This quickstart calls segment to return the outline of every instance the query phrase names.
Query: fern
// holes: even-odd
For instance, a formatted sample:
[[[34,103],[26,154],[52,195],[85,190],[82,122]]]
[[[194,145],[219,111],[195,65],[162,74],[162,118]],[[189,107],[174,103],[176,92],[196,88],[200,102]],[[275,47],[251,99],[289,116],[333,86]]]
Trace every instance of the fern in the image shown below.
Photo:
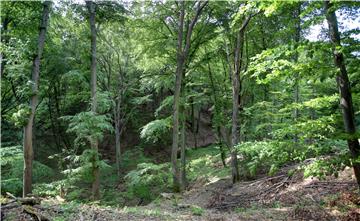
[[[144,126],[143,126],[141,131],[140,133],[140,137],[148,142],[150,142],[154,143],[159,141],[162,137],[168,133],[171,127],[171,117],[167,117],[169,118],[159,119],[155,120],[150,122]]]

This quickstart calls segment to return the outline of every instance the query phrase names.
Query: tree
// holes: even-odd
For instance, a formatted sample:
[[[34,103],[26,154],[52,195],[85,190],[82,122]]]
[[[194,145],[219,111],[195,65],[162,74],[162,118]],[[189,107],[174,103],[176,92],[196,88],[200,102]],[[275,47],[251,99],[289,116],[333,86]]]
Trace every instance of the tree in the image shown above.
[[[201,1],[196,2],[196,10],[195,15],[191,21],[187,29],[184,34],[185,3],[183,0],[178,3],[180,3],[179,16],[178,31],[177,42],[178,40],[177,49],[177,58],[175,86],[174,98],[173,109],[173,124],[172,145],[171,160],[174,190],[178,192],[182,188],[182,182],[184,185],[185,181],[180,179],[179,170],[177,164],[177,155],[179,143],[179,107],[181,88],[182,80],[185,70],[184,70],[191,43],[191,38],[194,27],[195,26],[203,8],[207,5],[208,1],[201,2]],[[185,44],[183,47],[183,42],[185,39]]]
[[[336,78],[338,86],[340,98],[340,105],[342,109],[342,113],[345,130],[349,137],[347,140],[349,149],[351,153],[353,160],[352,165],[353,163],[354,172],[360,189],[360,164],[359,160],[360,154],[360,147],[359,142],[356,136],[356,127],[354,115],[354,110],[351,91],[351,88],[347,71],[345,63],[345,58],[342,49],[340,34],[338,28],[338,24],[337,19],[333,5],[330,1],[324,1],[324,5],[326,16],[327,24],[328,22],[330,41],[331,39],[334,61],[337,68],[337,74]]]
[[[23,196],[29,195],[32,191],[32,167],[34,154],[33,153],[33,127],[35,114],[38,103],[38,96],[40,68],[40,62],[44,47],[46,34],[48,23],[51,5],[51,1],[44,1],[43,6],[42,18],[41,20],[37,46],[37,50],[34,56],[32,68],[32,95],[30,100],[31,112],[26,125],[24,128],[24,148],[24,160],[23,183]]]
[[[242,68],[242,64],[244,43],[244,37],[247,25],[248,25],[251,19],[254,15],[249,14],[242,23],[240,28],[237,33],[236,40],[236,44],[234,52],[234,67],[230,69],[231,74],[232,78],[232,118],[231,141],[231,157],[232,179],[233,183],[240,181],[240,177],[238,169],[237,154],[235,147],[240,141],[240,130],[239,132],[240,127],[239,116],[241,102],[240,98],[241,98],[240,94],[241,88],[240,73]]]
[[[96,63],[96,39],[97,35],[96,26],[96,4],[91,1],[86,1],[86,5],[88,9],[89,15],[89,19],[91,35],[91,66],[90,70],[91,76],[91,100],[92,98],[91,110],[95,115],[97,111],[97,99],[96,94],[97,96],[96,88],[97,90]],[[92,174],[93,174],[92,193],[92,198],[97,200],[100,196],[100,190],[99,165],[97,164],[98,146],[98,140],[92,140],[91,144],[91,148],[95,151],[92,165],[93,169]]]

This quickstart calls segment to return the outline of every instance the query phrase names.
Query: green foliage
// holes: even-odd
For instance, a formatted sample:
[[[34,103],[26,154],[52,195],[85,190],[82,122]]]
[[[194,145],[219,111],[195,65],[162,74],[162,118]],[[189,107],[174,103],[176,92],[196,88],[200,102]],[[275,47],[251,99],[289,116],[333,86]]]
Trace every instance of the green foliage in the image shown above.
[[[17,195],[21,195],[22,189],[23,164],[23,154],[21,146],[14,146],[10,147],[4,147],[0,148],[1,168],[1,178],[2,180],[1,185],[1,189],[2,193],[9,192]],[[37,161],[34,161],[33,166],[33,183],[39,183],[46,182],[54,177],[54,171],[49,167]]]
[[[31,113],[31,109],[30,106],[22,104],[17,107],[17,112],[13,113],[11,120],[14,122],[15,126],[20,127],[24,127],[28,123],[29,117]]]
[[[228,176],[230,172],[229,166],[224,168],[221,164],[221,157],[219,151],[219,146],[208,146],[210,147],[188,150],[187,153],[187,177],[189,181],[195,181],[195,183],[197,179],[206,179],[211,181],[223,178]]]
[[[350,156],[348,152],[346,151],[342,151],[344,152],[333,156],[322,158],[317,159],[309,164],[309,165],[304,166],[304,177],[308,177],[312,176],[317,177],[321,179],[323,179],[327,176],[333,176],[338,177],[338,172],[343,170],[347,166],[351,166]]]
[[[157,194],[161,192],[165,191],[170,188],[170,182],[171,178],[169,168],[169,164],[159,164],[159,165],[151,163],[142,163],[137,166],[137,169],[131,171],[125,176],[126,184],[128,188],[128,192],[129,192],[133,195],[142,199],[145,201],[149,201],[155,199]]]
[[[167,109],[171,109],[171,108],[173,104],[173,96],[169,96],[167,97],[161,102],[160,106],[156,109],[155,114],[156,117],[158,117],[161,112]]]
[[[164,135],[168,135],[171,128],[171,117],[167,117],[169,118],[162,119],[158,119],[150,122],[144,126],[143,126],[141,131],[140,133],[140,137],[148,142],[156,143],[158,141],[163,139]]]
[[[93,180],[92,170],[94,166],[99,168],[101,172],[101,174],[105,175],[110,173],[111,169],[111,166],[107,164],[104,160],[99,160],[99,155],[96,150],[91,149],[87,149],[79,156],[69,156],[69,158],[72,162],[72,167],[61,172],[63,173],[71,180],[75,182],[78,181],[92,182]]]
[[[35,184],[34,187],[34,191],[33,189],[34,194],[38,195],[39,196],[44,196],[54,197],[60,194],[61,190],[61,188],[65,187],[67,183],[66,182],[65,180],[57,180],[59,181],[55,181],[47,183],[43,183]]]
[[[192,214],[196,216],[202,216],[204,212],[205,212],[203,208],[196,206],[192,206],[191,209]]]
[[[253,177],[260,171],[264,170],[271,175],[275,174],[280,167],[286,163],[295,160],[296,153],[301,151],[299,146],[295,148],[292,144],[288,142],[270,141],[262,141],[260,142],[248,142],[240,144],[236,148],[238,152],[244,159],[240,161],[240,165],[244,174],[242,175]]]
[[[301,135],[299,137],[303,139],[310,138],[324,139],[328,137],[331,135],[335,136],[334,135],[336,131],[336,119],[334,115],[329,115],[331,116],[324,116],[315,120],[308,120],[304,122],[301,122],[295,123],[286,127],[283,127],[273,132],[274,137],[281,139],[285,138],[286,136],[290,136],[293,134]]]
[[[102,139],[105,131],[113,131],[113,128],[110,122],[110,118],[105,115],[99,115],[91,111],[87,112],[83,112],[79,113],[74,116],[67,116],[62,118],[69,121],[69,127],[67,132],[76,134],[76,138],[73,142],[77,145],[82,146],[86,145],[86,142],[91,143]]]
[[[98,92],[97,95],[97,112],[100,113],[106,113],[110,111],[112,106],[112,103],[111,96],[110,92]],[[107,119],[101,119],[104,120],[109,120]]]
[[[326,175],[336,175],[338,171],[342,170],[344,167],[349,165],[349,157],[346,142],[333,140],[323,140],[325,141],[314,143],[316,144],[300,143],[296,144],[292,142],[269,141],[247,142],[237,146],[238,154],[244,158],[239,162],[245,177],[253,177],[261,172],[265,172],[270,175],[274,175],[280,167],[288,163],[301,162],[312,157],[318,157],[323,158],[324,156],[329,159],[320,159],[309,165],[304,167],[304,171],[305,176],[316,176],[323,177]],[[335,156],[328,158],[328,154],[336,154]],[[293,174],[294,171],[290,171],[289,175]]]

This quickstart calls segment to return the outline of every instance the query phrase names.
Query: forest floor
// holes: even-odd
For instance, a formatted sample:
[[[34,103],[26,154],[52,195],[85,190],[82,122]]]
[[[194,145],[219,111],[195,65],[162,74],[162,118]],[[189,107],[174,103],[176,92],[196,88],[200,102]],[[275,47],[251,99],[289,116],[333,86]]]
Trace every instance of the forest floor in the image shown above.
[[[99,220],[167,220],[256,220],[342,220],[347,221],[354,220],[360,220],[360,199],[353,173],[351,168],[347,168],[339,173],[338,177],[327,177],[321,181],[316,178],[304,178],[301,171],[291,172],[299,165],[290,165],[282,168],[275,176],[258,175],[256,179],[250,181],[242,182],[232,185],[229,177],[200,177],[190,184],[188,190],[182,194],[164,193],[156,200],[145,206],[121,207],[102,206],[95,203],[91,204],[65,202],[60,198],[43,198],[40,206],[32,206],[37,214],[42,214],[50,220],[74,220],[78,221]],[[39,220],[36,216],[30,214],[20,207],[4,210],[4,220]]]

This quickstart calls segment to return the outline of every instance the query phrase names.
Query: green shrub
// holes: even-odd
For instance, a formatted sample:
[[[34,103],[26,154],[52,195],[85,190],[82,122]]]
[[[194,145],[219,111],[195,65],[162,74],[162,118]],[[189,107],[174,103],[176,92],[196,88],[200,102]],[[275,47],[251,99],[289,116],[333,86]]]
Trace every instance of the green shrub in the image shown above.
[[[294,143],[293,141],[270,141],[250,142],[242,143],[236,147],[239,155],[243,156],[243,160],[239,161],[243,173],[243,176],[252,178],[259,172],[266,172],[270,175],[274,175],[282,165],[292,162],[301,162],[309,158],[331,155],[337,154],[337,155],[327,160],[318,160],[314,163],[306,167],[305,168],[305,176],[317,176],[322,177],[326,175],[332,174],[334,175],[345,166],[349,164],[348,151],[346,146],[346,142],[334,140],[326,139],[327,140],[317,141],[313,144],[308,144],[305,142]]]
[[[1,193],[10,192],[16,195],[21,195],[22,189],[23,164],[23,152],[21,146],[13,146],[9,147],[3,147],[0,149],[1,165]],[[54,177],[54,171],[49,167],[37,161],[34,161],[33,166],[33,183],[39,183],[47,181]]]
[[[310,164],[305,166],[304,169],[304,177],[308,177],[312,176],[317,177],[321,179],[323,179],[327,176],[333,175],[333,176],[337,177],[338,175],[338,171],[344,170],[343,169],[347,166],[351,166],[350,157],[350,155],[346,153],[342,153],[344,154],[341,154],[326,158],[322,159],[318,159],[313,162]]]
[[[133,196],[138,197],[146,201],[150,201],[156,198],[156,195],[170,188],[170,182],[171,178],[169,168],[169,164],[162,164],[158,165],[151,163],[142,163],[138,165],[137,169],[130,171],[125,177],[126,184],[128,188],[128,192],[130,192]]]
[[[204,209],[200,207],[196,206],[192,206],[191,208],[192,214],[198,216],[202,216],[204,212]]]
[[[61,186],[63,186],[63,184],[61,184],[65,181],[61,180],[60,181],[56,181],[49,183],[42,183],[34,185],[34,189],[33,191],[36,195],[41,196],[53,196],[59,195]]]
[[[249,142],[243,143],[237,146],[238,153],[243,156],[244,159],[240,161],[240,166],[242,167],[243,175],[247,177],[254,177],[258,171],[264,170],[271,175],[275,174],[281,166],[290,161],[294,160],[297,155],[297,151],[300,151],[300,149],[296,150],[293,145],[289,142],[269,141],[263,141],[259,142]]]
[[[168,118],[161,119],[157,119],[150,122],[141,128],[140,137],[148,142],[156,143],[157,142],[164,139],[165,136],[170,134],[169,133],[171,128],[172,118],[170,117],[166,117]]]

